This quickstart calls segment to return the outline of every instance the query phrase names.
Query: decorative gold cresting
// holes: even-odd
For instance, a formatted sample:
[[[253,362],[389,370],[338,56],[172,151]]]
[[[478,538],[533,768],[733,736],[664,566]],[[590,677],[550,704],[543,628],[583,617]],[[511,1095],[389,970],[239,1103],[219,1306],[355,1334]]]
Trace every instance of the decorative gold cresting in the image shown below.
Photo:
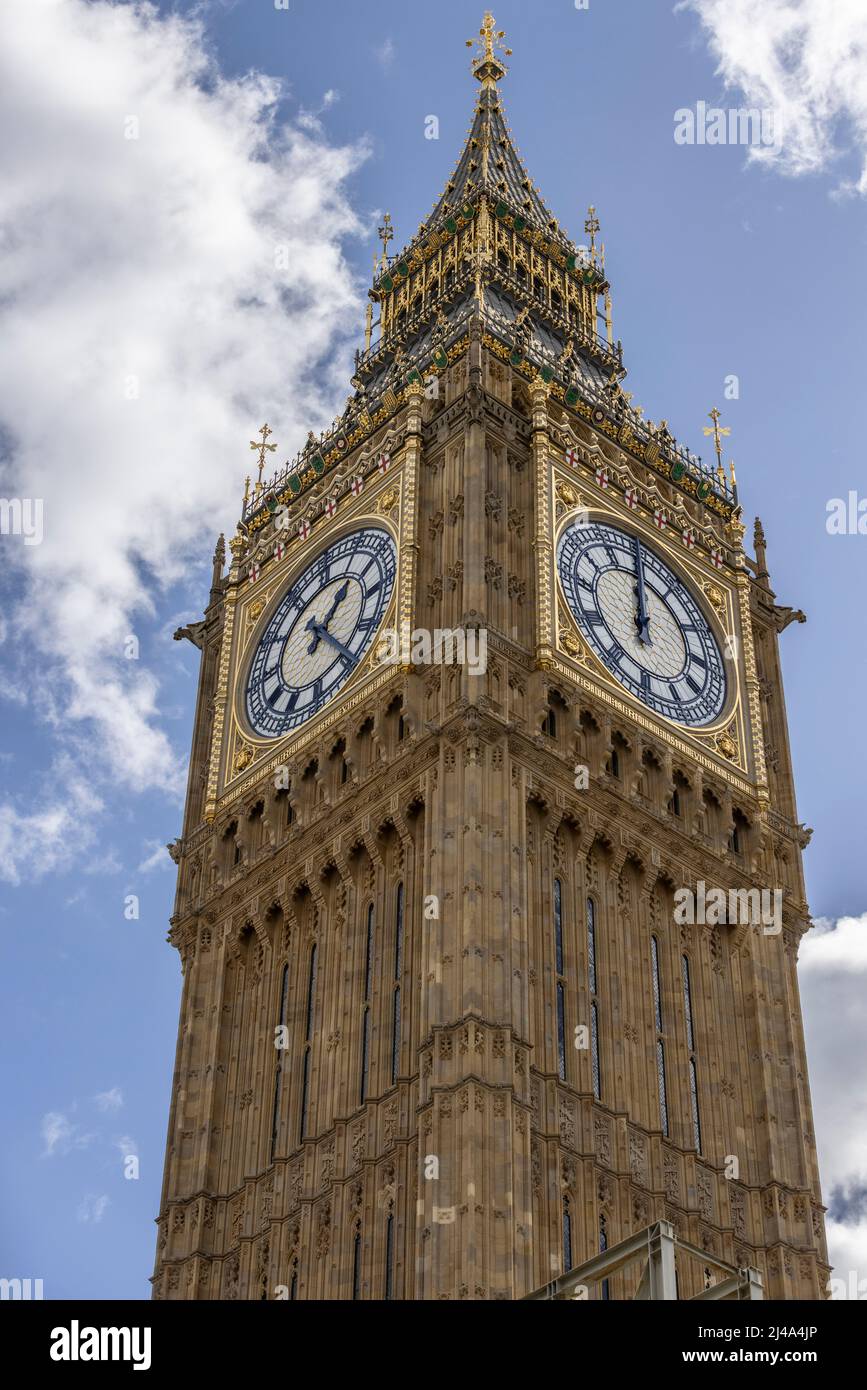
[[[501,41],[505,36],[505,30],[496,31],[493,14],[487,11],[478,38],[465,41],[468,48],[478,44],[479,56],[473,59],[472,66],[473,75],[486,87],[493,87],[509,70],[497,55],[497,48],[506,56],[511,56],[513,50],[502,45]]]

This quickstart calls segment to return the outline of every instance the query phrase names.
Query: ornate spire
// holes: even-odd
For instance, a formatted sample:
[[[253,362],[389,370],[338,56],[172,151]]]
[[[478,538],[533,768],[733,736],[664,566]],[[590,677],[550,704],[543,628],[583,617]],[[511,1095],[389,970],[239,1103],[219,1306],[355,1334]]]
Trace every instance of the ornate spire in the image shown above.
[[[508,69],[496,54],[505,31],[495,31],[493,16],[488,11],[477,40],[467,40],[468,46],[478,44],[479,54],[473,61],[472,69],[481,86],[468,138],[450,180],[430,215],[422,225],[424,230],[433,229],[481,190],[498,202],[503,202],[529,225],[550,235],[559,231],[557,221],[545,205],[522,162],[507,125],[497,85]],[[508,56],[512,50],[501,49]]]
[[[472,74],[482,83],[483,87],[493,87],[509,71],[495,51],[499,48],[505,56],[511,56],[512,50],[502,45],[501,41],[505,36],[505,30],[496,31],[494,17],[488,10],[485,15],[478,39],[470,39],[466,41],[467,47],[478,46],[478,56],[472,60]]]

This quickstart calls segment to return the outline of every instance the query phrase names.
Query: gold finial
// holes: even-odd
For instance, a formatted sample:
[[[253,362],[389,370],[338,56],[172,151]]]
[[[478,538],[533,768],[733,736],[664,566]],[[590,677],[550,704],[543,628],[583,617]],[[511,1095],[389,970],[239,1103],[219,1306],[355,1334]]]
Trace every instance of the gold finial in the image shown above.
[[[720,413],[715,406],[709,413],[709,418],[713,421],[712,426],[702,428],[705,436],[713,436],[714,440],[714,445],[719,465],[721,466],[721,437],[730,435],[731,431],[730,427],[720,427],[719,422],[721,417]]]
[[[380,264],[382,268],[386,268],[388,261],[388,244],[394,237],[394,233],[390,215],[387,211],[384,215],[383,225],[378,228],[378,236],[382,242],[383,248]]]
[[[470,39],[465,42],[467,47],[478,46],[478,56],[473,59],[472,66],[473,75],[486,87],[494,86],[507,72],[507,68],[495,52],[498,48],[505,56],[511,56],[512,50],[502,45],[501,41],[505,36],[505,30],[496,31],[493,13],[486,11],[478,39]]]
[[[249,501],[251,480],[249,474],[245,479],[245,490],[243,500],[243,506],[245,511]]]
[[[267,438],[273,432],[266,423],[261,427],[259,432],[262,436],[262,442],[250,441],[250,448],[259,452],[259,472],[256,490],[259,491],[262,483],[262,476],[265,464],[265,451],[275,451],[277,447],[275,443],[267,443]]]
[[[590,236],[590,251],[591,259],[595,259],[595,238],[600,229],[600,223],[596,215],[596,211],[595,207],[591,205],[588,209],[588,216],[585,221],[584,228],[585,232]]]

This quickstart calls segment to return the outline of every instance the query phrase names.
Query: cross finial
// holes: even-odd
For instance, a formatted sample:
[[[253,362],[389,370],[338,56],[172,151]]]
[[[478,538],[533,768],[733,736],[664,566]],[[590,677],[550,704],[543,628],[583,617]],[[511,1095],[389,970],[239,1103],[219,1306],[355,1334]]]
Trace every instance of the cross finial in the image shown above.
[[[596,211],[595,207],[591,205],[588,209],[588,215],[583,228],[590,238],[590,252],[591,258],[595,258],[595,238],[600,229],[600,223],[596,215]]]
[[[473,75],[487,87],[495,85],[507,72],[507,68],[496,53],[498,49],[506,56],[511,56],[512,50],[501,43],[506,34],[504,30],[496,31],[493,14],[486,10],[478,39],[470,39],[465,42],[467,47],[478,46],[478,56],[473,59],[472,66]]]
[[[387,264],[388,256],[388,243],[393,239],[394,235],[390,214],[387,211],[384,215],[383,225],[379,227],[378,234],[383,246],[382,259],[381,263],[384,268]]]
[[[268,443],[267,440],[269,435],[273,433],[267,423],[261,427],[259,432],[262,436],[262,442],[250,441],[250,448],[259,452],[259,472],[257,484],[257,492],[260,487],[265,464],[265,455],[266,451],[274,452],[278,446],[274,443]]]
[[[709,417],[713,422],[711,426],[703,427],[704,436],[713,436],[715,451],[717,456],[718,468],[722,467],[721,458],[721,437],[731,435],[731,427],[721,427],[719,423],[721,416],[718,410],[715,406],[709,413]]]

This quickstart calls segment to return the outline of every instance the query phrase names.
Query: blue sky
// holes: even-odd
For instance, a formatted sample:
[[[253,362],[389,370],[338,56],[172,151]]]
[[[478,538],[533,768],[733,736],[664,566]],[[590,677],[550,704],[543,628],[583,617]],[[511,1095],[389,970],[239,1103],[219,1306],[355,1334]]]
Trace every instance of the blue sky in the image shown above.
[[[137,11],[80,0],[13,0],[0,22],[6,53],[0,112],[21,137],[0,155],[0,216],[11,255],[3,279],[2,342],[13,347],[0,389],[1,494],[44,497],[45,537],[40,547],[1,535],[0,684],[0,995],[6,1027],[0,1275],[44,1278],[46,1297],[148,1297],[180,990],[178,957],[166,944],[174,871],[162,847],[179,832],[198,654],[170,637],[177,624],[201,616],[216,531],[233,532],[254,433],[267,418],[284,459],[343,408],[381,212],[390,210],[400,246],[437,199],[462,147],[476,93],[464,40],[477,32],[484,5],[447,0],[432,8],[388,0],[172,5]],[[858,0],[838,4],[829,39],[818,0],[768,0],[760,19],[745,0],[698,0],[677,10],[661,0],[501,1],[494,13],[515,53],[501,90],[518,148],[548,204],[578,242],[590,202],[600,215],[615,319],[636,401],[706,457],[702,428],[713,404],[724,412],[748,527],[761,514],[777,601],[805,609],[809,621],[784,632],[782,646],[800,817],[816,831],[806,857],[809,904],[823,924],[804,956],[803,984],[826,1201],[838,1189],[832,1235],[838,1263],[867,1272],[867,1093],[860,1069],[867,899],[863,849],[866,536],[826,533],[828,499],[867,492],[858,406],[864,393],[866,78],[852,75],[849,53],[867,40]],[[768,92],[787,119],[776,159],[751,161],[743,147],[676,145],[673,113],[683,107],[765,105]],[[266,250],[285,235],[294,247],[290,295],[275,291]],[[775,60],[762,26],[796,15],[803,46]],[[124,1180],[122,1153],[139,1154],[140,1178]],[[724,380],[737,374],[740,398],[724,400]],[[139,897],[139,919],[124,918],[126,895]],[[122,655],[127,634],[139,639],[138,660]],[[439,139],[424,138],[427,116],[439,117]]]

